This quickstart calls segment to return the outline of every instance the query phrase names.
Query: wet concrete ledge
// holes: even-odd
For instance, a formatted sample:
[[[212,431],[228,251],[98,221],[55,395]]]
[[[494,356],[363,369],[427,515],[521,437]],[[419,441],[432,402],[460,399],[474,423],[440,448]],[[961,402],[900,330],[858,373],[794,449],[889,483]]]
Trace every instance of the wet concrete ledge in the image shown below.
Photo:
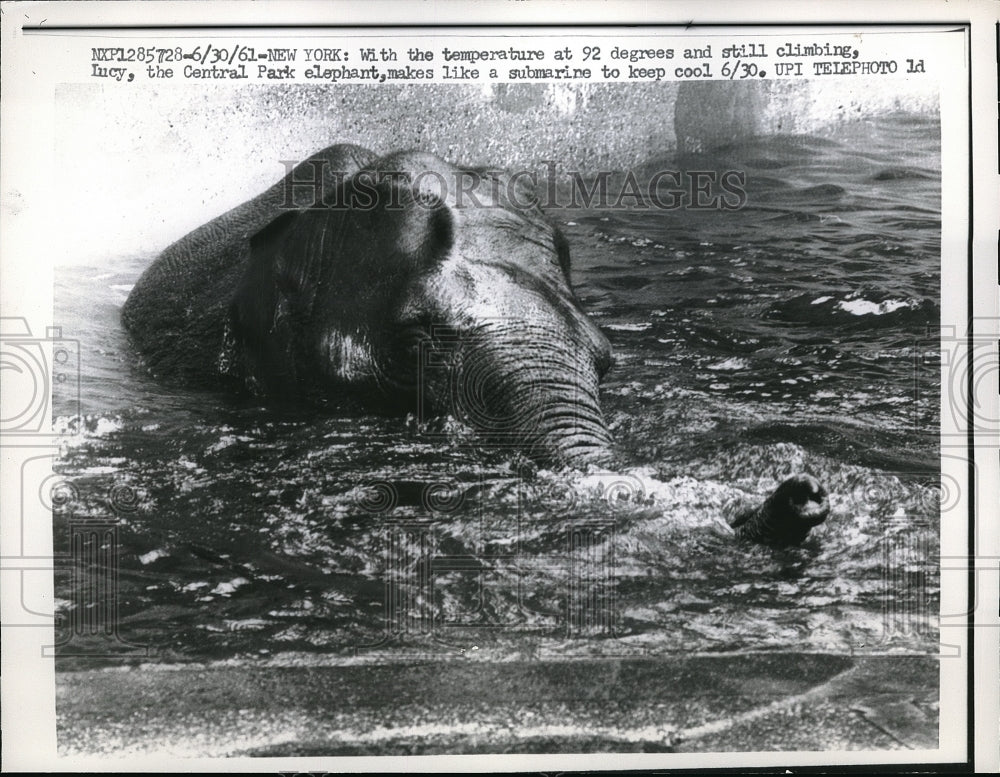
[[[932,656],[849,657],[823,654],[765,654],[511,662],[439,661],[341,666],[197,666],[158,670],[155,666],[57,673],[58,751],[63,755],[294,756],[531,753],[789,751],[935,749],[938,744],[938,664]]]

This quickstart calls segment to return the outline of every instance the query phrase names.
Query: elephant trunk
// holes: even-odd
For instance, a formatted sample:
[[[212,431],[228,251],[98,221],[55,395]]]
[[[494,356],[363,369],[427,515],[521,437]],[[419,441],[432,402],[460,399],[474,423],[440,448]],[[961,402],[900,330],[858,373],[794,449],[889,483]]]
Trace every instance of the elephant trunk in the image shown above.
[[[537,430],[537,435],[528,437],[527,450],[533,457],[568,465],[597,464],[608,464],[611,460],[611,438],[597,403],[579,404],[570,410],[565,408],[560,398],[556,397],[548,407],[543,406],[540,412],[541,420]],[[574,402],[579,400],[574,395]]]
[[[599,406],[596,356],[573,332],[560,334],[559,326],[544,328],[533,325],[492,327],[486,336],[475,338],[462,350],[453,385],[452,401],[460,416],[493,442],[522,450],[536,460],[565,465],[608,462],[611,458],[611,437]]]

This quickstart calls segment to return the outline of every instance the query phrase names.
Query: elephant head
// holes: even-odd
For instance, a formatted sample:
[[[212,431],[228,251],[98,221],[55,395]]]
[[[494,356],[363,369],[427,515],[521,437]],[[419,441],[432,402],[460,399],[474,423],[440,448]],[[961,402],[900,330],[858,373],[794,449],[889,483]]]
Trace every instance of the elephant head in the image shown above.
[[[583,311],[570,286],[568,245],[533,200],[531,187],[507,173],[457,168],[430,154],[405,152],[375,160],[327,191],[316,207],[281,212],[252,236],[242,274],[234,286],[225,327],[228,373],[237,375],[258,392],[275,396],[291,391],[350,392],[398,409],[428,415],[453,414],[497,445],[512,445],[537,459],[563,464],[606,460],[611,440],[598,403],[598,382],[611,363],[609,343]]]

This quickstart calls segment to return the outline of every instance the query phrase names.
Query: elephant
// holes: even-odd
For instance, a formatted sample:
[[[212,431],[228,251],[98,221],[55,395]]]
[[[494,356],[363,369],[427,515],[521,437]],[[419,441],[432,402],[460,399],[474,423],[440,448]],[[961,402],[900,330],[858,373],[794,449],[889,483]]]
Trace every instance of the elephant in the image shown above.
[[[333,145],[303,162],[265,193],[209,222],[168,247],[136,282],[122,310],[123,322],[151,374],[192,383],[228,382],[268,399],[347,396],[397,412],[457,416],[494,443],[512,446],[541,461],[577,464],[610,460],[610,436],[598,402],[598,383],[611,364],[611,345],[583,310],[571,288],[568,244],[559,229],[543,214],[528,183],[505,172],[456,167],[431,154],[406,150],[380,158],[358,145]]]
[[[270,401],[354,401],[400,414],[456,416],[493,444],[509,446],[540,462],[577,468],[613,463],[611,437],[599,403],[598,384],[613,362],[609,342],[583,310],[571,287],[569,247],[559,228],[541,211],[530,183],[508,172],[455,166],[428,152],[404,151],[381,157],[359,146],[338,143],[305,160],[264,193],[205,224],[166,248],[136,283],[122,309],[122,321],[152,375],[193,384],[228,384]],[[813,510],[800,475],[785,482],[763,506],[742,516],[738,535],[769,542],[776,515],[783,519],[797,538],[827,514]]]

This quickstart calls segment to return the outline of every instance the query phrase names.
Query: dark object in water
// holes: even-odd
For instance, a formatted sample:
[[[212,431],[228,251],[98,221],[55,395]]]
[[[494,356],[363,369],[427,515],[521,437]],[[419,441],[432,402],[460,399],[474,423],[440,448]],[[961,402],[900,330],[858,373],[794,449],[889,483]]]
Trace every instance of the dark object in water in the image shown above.
[[[771,545],[793,545],[801,543],[813,527],[823,523],[830,510],[826,491],[816,478],[805,474],[798,474],[786,479],[760,506],[742,509],[730,522],[738,539],[755,541]]]

